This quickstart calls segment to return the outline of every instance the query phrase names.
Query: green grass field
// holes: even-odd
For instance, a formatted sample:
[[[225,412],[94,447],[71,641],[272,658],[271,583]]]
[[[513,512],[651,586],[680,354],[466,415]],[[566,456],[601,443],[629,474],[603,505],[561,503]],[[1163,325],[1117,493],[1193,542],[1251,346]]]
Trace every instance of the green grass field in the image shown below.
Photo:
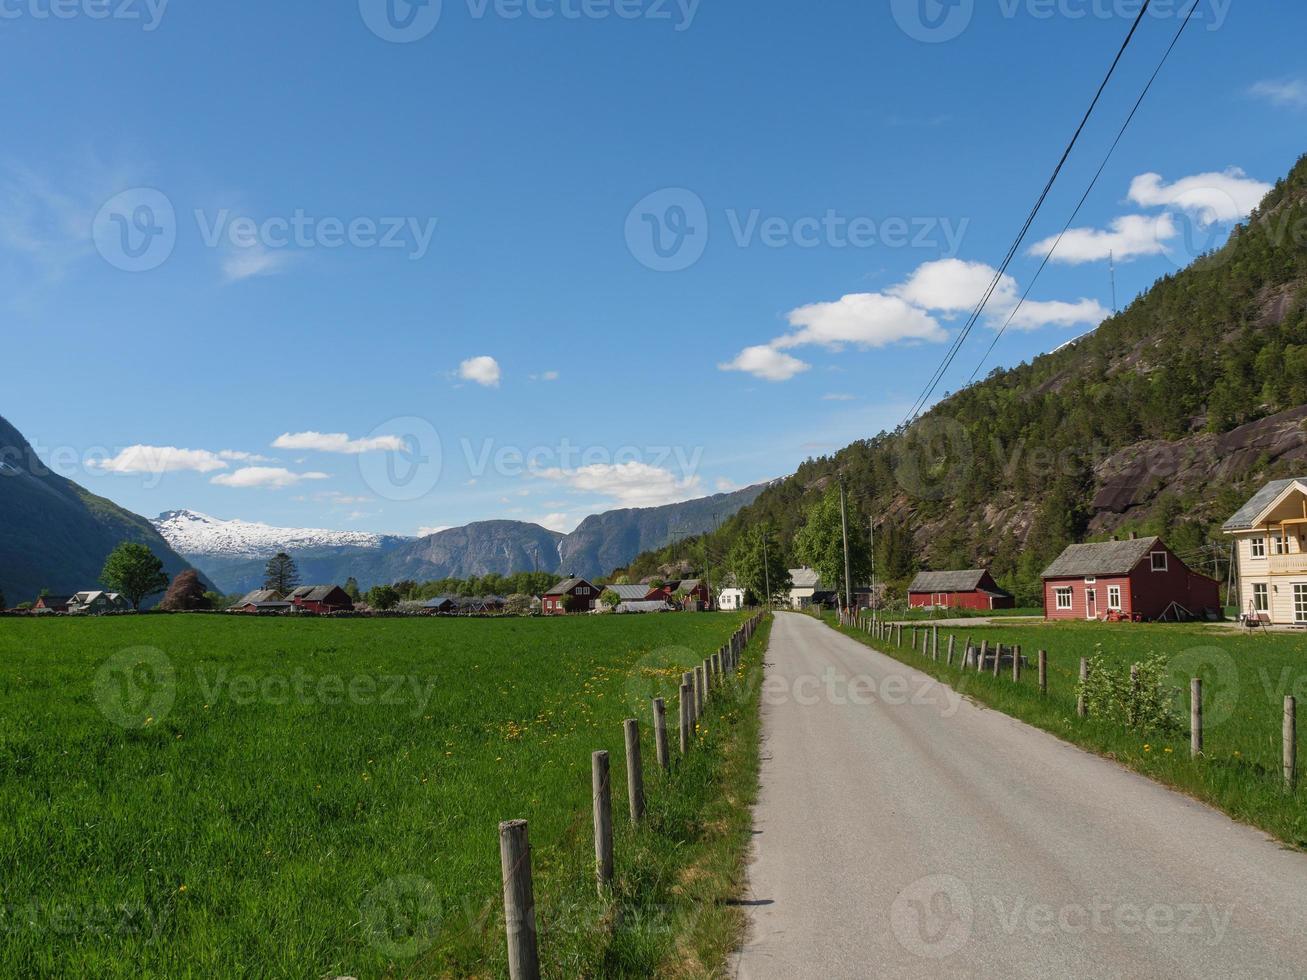
[[[691,758],[665,777],[655,763],[648,697],[666,695],[673,734],[679,671],[717,650],[743,618],[722,614],[549,620],[265,620],[195,616],[0,622],[0,972],[28,976],[496,976],[505,974],[497,822],[515,817],[530,820],[542,961],[547,976],[708,976],[718,969],[741,924],[729,903],[739,879],[758,767],[756,685],[742,685],[718,703]],[[595,894],[589,756],[599,748],[612,754],[617,880],[610,900]],[[626,817],[622,718],[642,720],[649,818],[637,832]],[[758,671],[765,630],[753,642],[741,671]]]
[[[1228,628],[1201,625],[1048,623],[940,628],[940,663],[913,653],[907,627],[902,649],[879,640],[874,646],[952,684],[968,696],[1106,756],[1225,810],[1237,819],[1259,827],[1297,848],[1307,848],[1307,796],[1300,777],[1297,793],[1285,792],[1282,777],[1282,727],[1284,696],[1291,695],[1307,706],[1307,637],[1282,633],[1248,637]],[[1174,706],[1185,730],[1172,738],[1143,737],[1116,724],[1076,717],[1076,692],[1080,657],[1100,656],[1123,671],[1154,654],[1163,654],[1170,662],[1166,686],[1174,691]],[[1008,667],[999,679],[943,664],[948,635],[955,634],[959,661],[965,641],[1020,644],[1029,663],[1019,684],[1012,681]],[[1204,679],[1204,757],[1190,759],[1188,733],[1190,677]],[[1035,657],[1041,647],[1049,652],[1049,696],[1039,695]],[[855,630],[844,630],[867,643],[871,639]]]

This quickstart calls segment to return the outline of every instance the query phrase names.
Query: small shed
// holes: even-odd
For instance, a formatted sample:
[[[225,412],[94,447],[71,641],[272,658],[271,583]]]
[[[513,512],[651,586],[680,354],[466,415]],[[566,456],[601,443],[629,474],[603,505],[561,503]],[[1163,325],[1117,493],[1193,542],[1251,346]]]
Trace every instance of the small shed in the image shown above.
[[[987,569],[966,570],[921,572],[913,580],[908,589],[909,606],[987,610],[1015,608],[1015,598],[997,584]]]

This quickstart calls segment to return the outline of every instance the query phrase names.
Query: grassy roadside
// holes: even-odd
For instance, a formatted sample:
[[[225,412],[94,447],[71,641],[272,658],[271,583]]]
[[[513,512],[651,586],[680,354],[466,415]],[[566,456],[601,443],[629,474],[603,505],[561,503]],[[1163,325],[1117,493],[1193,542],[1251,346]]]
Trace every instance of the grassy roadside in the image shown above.
[[[1297,791],[1288,793],[1282,783],[1280,725],[1284,696],[1307,689],[1307,670],[1300,637],[1245,637],[1200,626],[1133,625],[1114,630],[1101,624],[941,627],[939,662],[911,650],[910,627],[905,627],[903,647],[873,640],[863,631],[838,625],[829,616],[825,622],[847,635],[944,682],[980,704],[999,710],[1210,804],[1296,848],[1307,850],[1307,795],[1300,779]],[[1124,670],[1154,654],[1166,655],[1172,666],[1166,685],[1175,691],[1175,708],[1183,729],[1166,736],[1139,734],[1111,721],[1076,716],[1076,686],[1080,657],[1098,656],[1117,669]],[[1016,683],[1006,669],[999,678],[946,665],[944,658],[949,634],[956,636],[958,663],[966,640],[1020,644],[1030,664]],[[1188,738],[1188,677],[1200,677],[1204,680],[1205,752],[1197,760],[1190,757]],[[1034,665],[1036,650],[1049,650],[1049,695],[1040,696]]]

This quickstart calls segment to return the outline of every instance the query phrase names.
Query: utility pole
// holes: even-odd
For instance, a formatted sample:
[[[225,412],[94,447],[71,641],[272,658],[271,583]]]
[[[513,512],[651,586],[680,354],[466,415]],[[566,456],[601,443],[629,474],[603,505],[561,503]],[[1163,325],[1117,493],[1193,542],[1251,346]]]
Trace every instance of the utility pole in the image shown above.
[[[1110,250],[1109,255],[1111,282],[1112,302],[1114,315],[1119,313],[1115,275],[1115,271],[1114,252]]]
[[[840,478],[840,496],[845,575],[846,597],[845,614],[852,613],[852,593],[851,570],[848,536],[848,527],[846,497],[843,479]]]
[[[771,610],[772,596],[770,588],[769,563],[767,547],[768,535],[767,528],[762,528],[763,540],[764,570],[767,609]]]
[[[869,538],[871,569],[871,596],[870,601],[872,622],[875,623],[878,604],[876,586],[876,563],[874,526],[875,528],[875,519],[873,515],[869,520]]]

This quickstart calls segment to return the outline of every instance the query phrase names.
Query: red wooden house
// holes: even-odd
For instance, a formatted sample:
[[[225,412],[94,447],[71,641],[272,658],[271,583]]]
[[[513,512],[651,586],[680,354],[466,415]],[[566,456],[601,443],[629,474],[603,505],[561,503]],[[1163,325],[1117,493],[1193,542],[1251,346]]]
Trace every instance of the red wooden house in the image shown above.
[[[1188,568],[1158,537],[1072,545],[1043,572],[1045,613],[1048,619],[1079,620],[1117,619],[1142,620],[1201,618],[1210,612],[1220,613],[1219,583]]]
[[[570,577],[558,583],[541,597],[541,613],[547,616],[590,611],[595,608],[602,591],[583,578]]]
[[[696,611],[712,609],[712,595],[706,584],[701,579],[692,579],[673,583],[671,588],[673,593],[678,592],[684,593],[683,608]]]
[[[350,597],[340,586],[303,586],[292,591],[287,599],[294,607],[305,612],[323,614],[344,611],[352,611],[354,607]]]
[[[956,571],[922,572],[915,577],[908,590],[910,606],[925,607],[961,608],[979,610],[1005,609],[1015,607],[1015,600],[1013,596],[998,586],[987,569]]]

